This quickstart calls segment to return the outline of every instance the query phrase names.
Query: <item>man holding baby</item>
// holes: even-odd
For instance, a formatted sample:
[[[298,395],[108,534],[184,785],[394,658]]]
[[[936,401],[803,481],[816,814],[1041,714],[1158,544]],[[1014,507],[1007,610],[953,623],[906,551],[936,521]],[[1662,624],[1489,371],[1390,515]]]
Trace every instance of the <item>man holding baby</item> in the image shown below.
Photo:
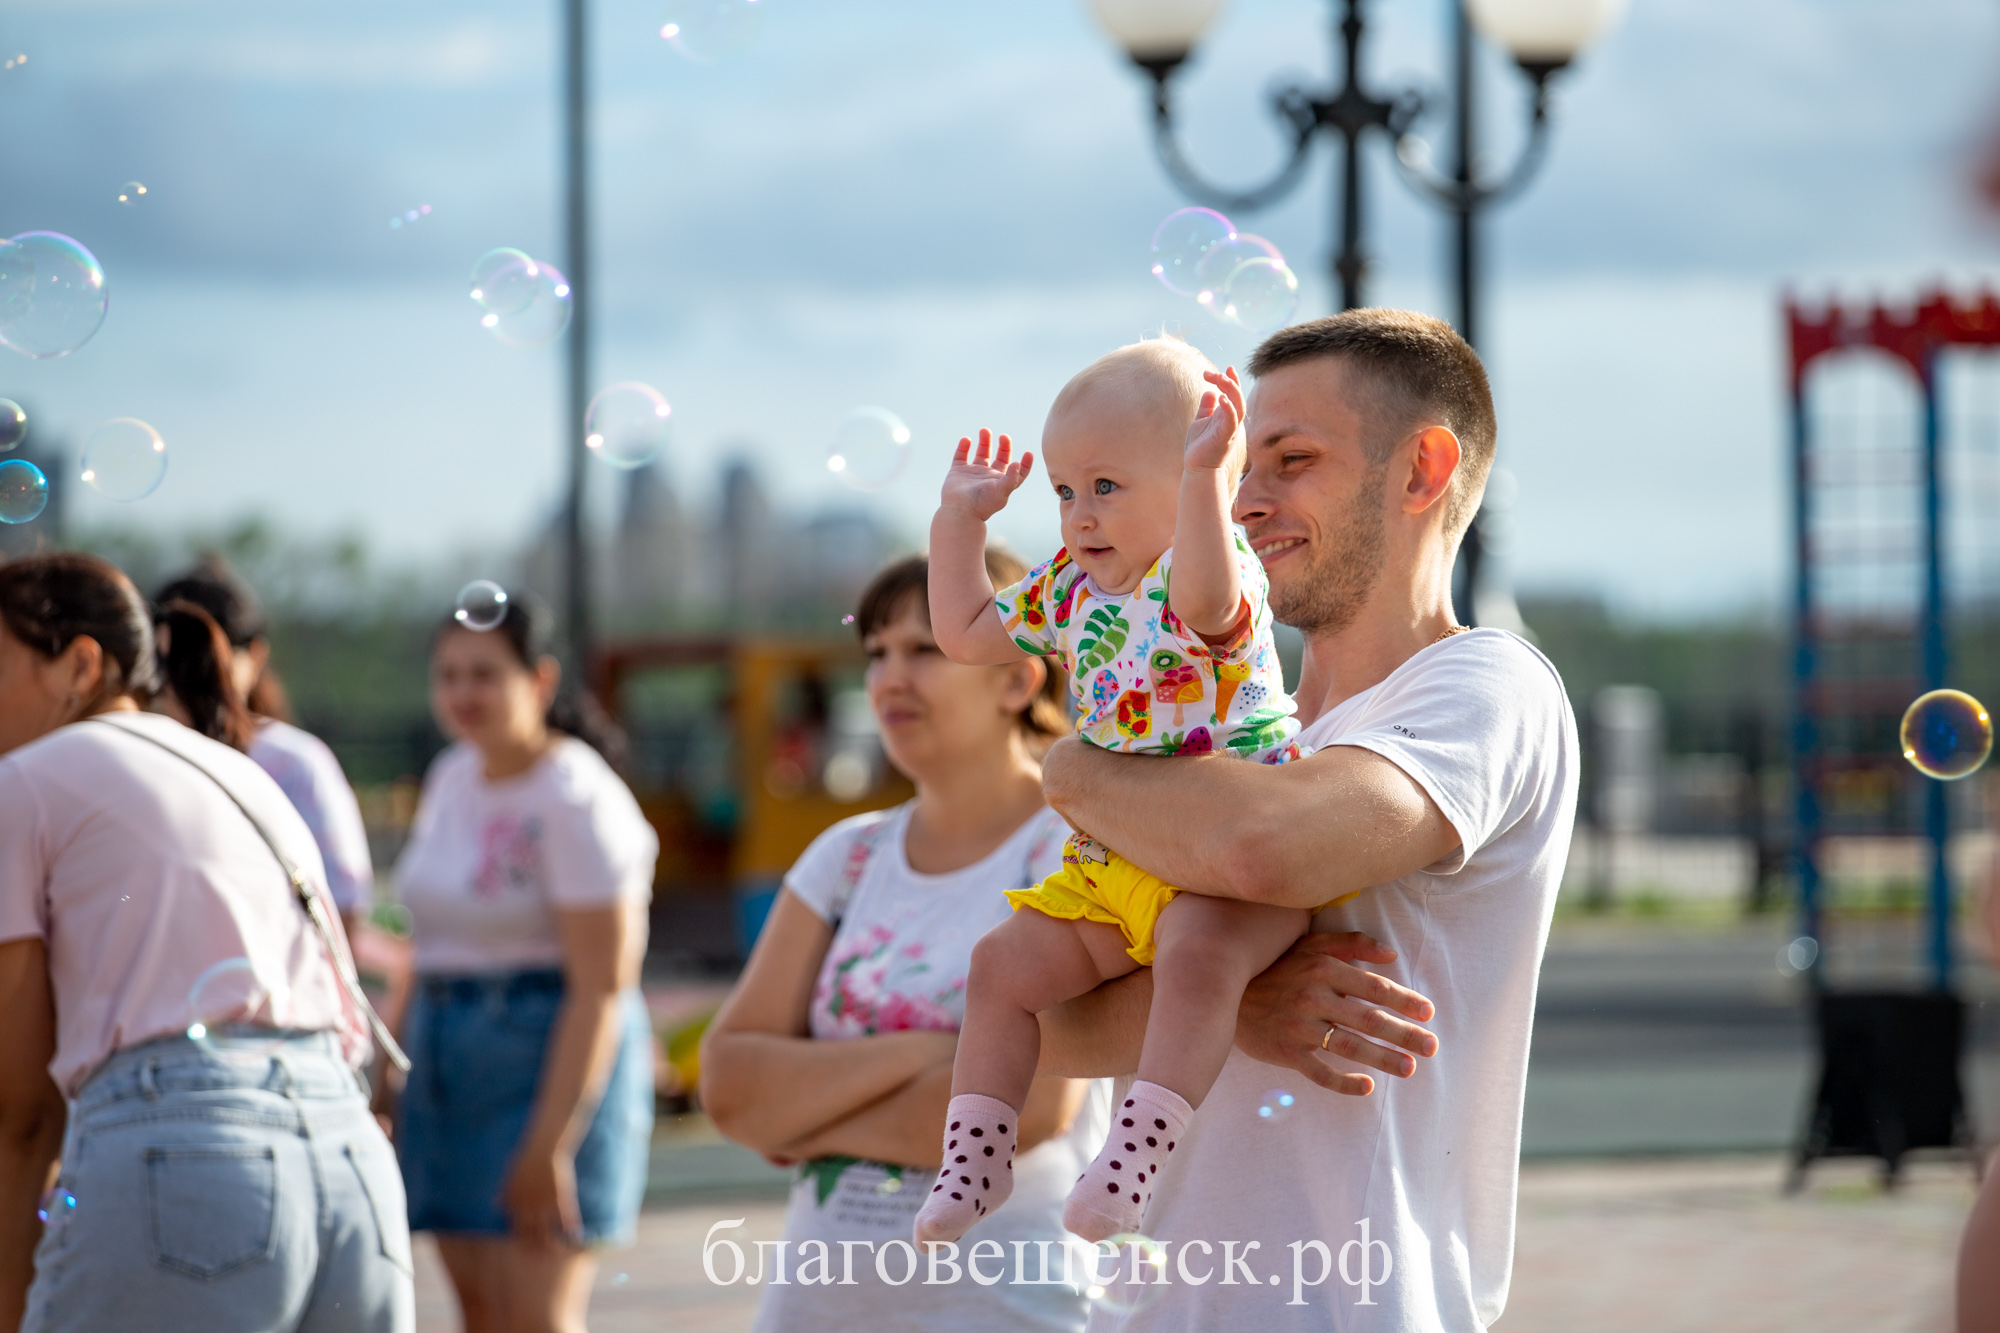
[[[1521,1115],[1537,976],[1568,844],[1577,791],[1577,732],[1556,670],[1526,642],[1499,630],[1458,628],[1449,597],[1454,556],[1492,467],[1496,428],[1486,376],[1475,354],[1446,324],[1408,311],[1359,310],[1280,331],[1254,353],[1245,427],[1247,465],[1231,509],[1266,573],[1271,611],[1307,639],[1296,699],[1303,759],[1268,765],[1218,753],[1168,764],[1067,738],[1046,758],[1046,794],[1073,825],[1160,881],[1205,896],[1315,912],[1309,933],[1247,988],[1235,1045],[1146,1204],[1143,1232],[1169,1247],[1168,1287],[1120,1326],[1148,1330],[1479,1330],[1501,1315],[1511,1268]],[[1156,972],[1142,968],[1042,1014],[1041,1072],[1097,1077],[1138,1068]],[[1327,959],[1341,932],[1361,932],[1387,948],[1370,961],[1435,1004],[1432,1046],[1391,1013],[1357,1001],[1351,973]],[[1414,1076],[1381,1081],[1371,1086],[1356,1064]],[[1384,1044],[1435,1052],[1419,1064]]]

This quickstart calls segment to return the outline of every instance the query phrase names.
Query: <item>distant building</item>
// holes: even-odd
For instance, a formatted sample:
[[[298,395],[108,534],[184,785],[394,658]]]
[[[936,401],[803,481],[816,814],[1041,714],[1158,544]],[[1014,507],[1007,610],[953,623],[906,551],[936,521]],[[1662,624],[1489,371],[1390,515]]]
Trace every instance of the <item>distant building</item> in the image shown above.
[[[742,627],[780,624],[799,613],[850,605],[873,573],[905,544],[874,513],[855,507],[830,508],[806,515],[786,514],[776,509],[748,450],[732,458],[721,474],[719,504],[683,506],[665,471],[657,465],[624,473],[617,522],[609,534],[593,534],[593,572],[597,601],[607,632],[624,633],[651,626],[700,623]],[[521,582],[559,606],[563,589],[561,511],[556,512],[522,557]]]

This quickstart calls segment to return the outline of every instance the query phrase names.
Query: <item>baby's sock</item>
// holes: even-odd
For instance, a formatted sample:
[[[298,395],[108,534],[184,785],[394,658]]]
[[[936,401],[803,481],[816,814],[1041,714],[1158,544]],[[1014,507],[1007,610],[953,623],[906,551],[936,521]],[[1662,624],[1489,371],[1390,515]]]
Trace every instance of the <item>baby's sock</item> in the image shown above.
[[[1013,1187],[1012,1162],[1017,1142],[1018,1114],[1001,1100],[975,1094],[952,1096],[948,1106],[943,1167],[930,1195],[916,1218],[914,1232],[917,1243],[957,1241],[974,1223],[1005,1203]]]
[[[1101,1151],[1071,1191],[1063,1216],[1064,1227],[1088,1241],[1096,1242],[1121,1234],[1137,1232],[1160,1173],[1195,1110],[1181,1097],[1163,1086],[1141,1080],[1135,1081],[1122,1105],[1113,1113],[1111,1131]]]

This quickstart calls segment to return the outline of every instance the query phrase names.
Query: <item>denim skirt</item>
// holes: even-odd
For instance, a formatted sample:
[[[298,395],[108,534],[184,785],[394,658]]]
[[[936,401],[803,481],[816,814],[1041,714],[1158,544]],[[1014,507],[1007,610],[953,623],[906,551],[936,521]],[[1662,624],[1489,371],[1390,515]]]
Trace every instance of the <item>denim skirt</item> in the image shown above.
[[[411,1249],[395,1158],[333,1036],[230,1027],[197,1043],[184,1037],[164,1038],[118,1051],[90,1076],[70,1104],[58,1186],[43,1200],[44,1224],[22,1328],[30,1333],[409,1333],[414,1327]]]
[[[397,1143],[408,1197],[410,1229],[472,1235],[504,1236],[511,1229],[500,1196],[533,1109],[565,987],[561,971],[551,969],[490,974],[419,977],[404,1030],[412,1066],[399,1107]],[[613,1069],[587,1133],[575,1152],[574,1171],[584,1244],[630,1243],[646,1181],[654,1102],[653,1035],[642,997],[635,988],[618,997],[620,1042]]]

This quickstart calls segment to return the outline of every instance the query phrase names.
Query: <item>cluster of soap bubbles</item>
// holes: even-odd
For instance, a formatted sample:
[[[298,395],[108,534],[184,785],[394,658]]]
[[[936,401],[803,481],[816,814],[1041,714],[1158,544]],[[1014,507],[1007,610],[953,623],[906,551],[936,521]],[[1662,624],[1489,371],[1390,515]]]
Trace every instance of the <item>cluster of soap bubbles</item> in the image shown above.
[[[1132,1314],[1157,1302],[1169,1288],[1168,1251],[1161,1242],[1139,1233],[1128,1233],[1111,1237],[1084,1250],[1084,1294],[1090,1305],[1120,1317]]]
[[[662,453],[670,438],[672,409],[666,398],[654,387],[640,382],[628,381],[610,385],[598,393],[588,405],[585,420],[585,444],[594,457],[617,468],[629,470],[649,465]]]
[[[0,241],[0,345],[36,360],[68,355],[89,340],[102,324],[109,303],[104,271],[89,250],[72,238],[55,232],[33,231]]]
[[[1273,1089],[1265,1093],[1260,1101],[1256,1114],[1261,1123],[1277,1123],[1289,1117],[1296,1104],[1296,1095],[1286,1089]]]
[[[510,597],[501,585],[490,580],[478,579],[467,584],[460,591],[455,602],[454,619],[458,624],[473,631],[486,632],[497,628],[505,619]]]
[[[664,23],[659,33],[681,57],[697,64],[712,65],[740,53],[753,43],[761,28],[763,6],[759,0],[668,0]]]
[[[391,230],[398,230],[408,223],[414,223],[430,215],[433,207],[427,203],[414,208],[407,210],[402,214],[391,216],[387,223]]]
[[[517,249],[501,248],[488,251],[474,264],[470,281],[470,296],[482,309],[480,324],[499,341],[510,346],[539,347],[549,344],[566,329],[573,311],[570,285],[558,269]]]
[[[1230,219],[1207,208],[1184,208],[1169,215],[1157,228],[1151,242],[1151,272],[1166,288],[1179,295],[1190,296],[1222,320],[1261,333],[1274,331],[1289,322],[1298,302],[1298,280],[1277,248],[1266,239],[1237,231]]]
[[[881,407],[859,407],[848,413],[837,425],[826,455],[826,468],[848,487],[861,491],[876,491],[888,485],[902,471],[908,460],[911,431],[897,415]]]
[[[1993,725],[1987,709],[1974,697],[1959,690],[1941,689],[1923,694],[1910,705],[1901,720],[1900,737],[1903,757],[1922,774],[1942,781],[1966,778],[1985,764],[1993,749]]]
[[[144,184],[136,181],[129,181],[120,187],[117,196],[117,203],[128,208],[136,207],[141,200],[148,195],[148,189]]]

